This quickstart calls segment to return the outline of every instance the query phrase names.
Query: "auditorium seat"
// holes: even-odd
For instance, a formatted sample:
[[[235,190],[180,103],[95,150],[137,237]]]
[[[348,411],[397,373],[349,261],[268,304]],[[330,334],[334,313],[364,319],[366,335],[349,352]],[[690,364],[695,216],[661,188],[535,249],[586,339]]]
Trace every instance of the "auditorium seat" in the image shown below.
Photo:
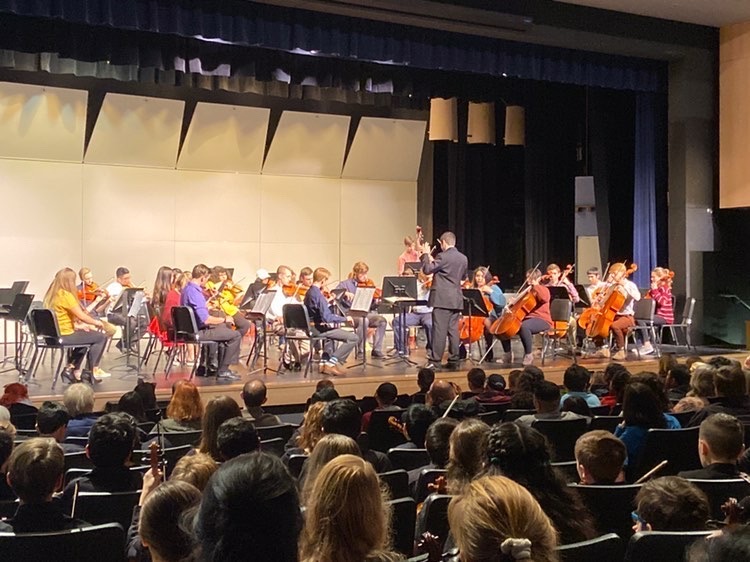
[[[415,534],[415,538],[420,536],[425,532],[429,532],[438,537],[441,547],[444,546],[449,530],[448,518],[447,516],[448,506],[452,497],[451,495],[434,493],[429,495],[425,500],[422,506],[416,525]]]
[[[294,432],[294,426],[290,424],[281,424],[270,426],[256,427],[256,430],[261,441],[278,438],[282,438],[285,444],[289,440]]]
[[[114,492],[79,492],[75,504],[75,517],[92,524],[119,523],[124,529],[129,528],[132,518],[133,509],[138,503],[141,491]]]
[[[658,476],[675,475],[679,472],[702,468],[698,454],[698,437],[699,427],[679,429],[650,429],[646,434],[639,457],[628,469],[628,480],[633,482],[664,460],[668,460],[668,464],[659,471]]]
[[[88,527],[72,530],[47,533],[32,533],[24,534],[0,533],[0,551],[4,560],[14,560],[26,562],[47,562],[51,560],[58,562],[78,562],[86,560],[100,560],[110,562],[125,562],[125,532],[119,524],[110,523],[108,524]]]
[[[671,532],[645,531],[636,533],[630,540],[627,546],[625,557],[625,562],[683,562],[686,549],[694,542],[703,539],[714,531]]]
[[[406,497],[410,497],[408,479],[408,473],[402,469],[377,474],[380,480],[389,490],[391,499],[397,499]]]
[[[563,462],[575,460],[574,449],[577,439],[588,430],[588,418],[582,418],[562,420],[536,420],[532,423],[532,427],[547,437],[550,445],[550,449],[551,457],[553,462]]]
[[[634,507],[634,499],[641,487],[641,484],[587,485],[568,484],[570,488],[575,490],[591,513],[597,525],[597,530],[601,533],[615,533],[626,540],[632,535],[632,526],[631,513]]]
[[[406,442],[406,438],[401,431],[389,423],[389,418],[394,417],[399,423],[404,410],[372,410],[369,425],[367,431],[370,449],[386,453],[389,449],[394,448]]]
[[[290,472],[295,478],[299,478],[304,463],[307,459],[309,455],[299,454],[290,455],[288,462],[288,467]]]
[[[446,476],[446,470],[442,469],[425,469],[421,471],[418,479],[415,492],[415,500],[419,503],[423,502],[428,495],[433,492],[428,488],[441,476]]]
[[[388,457],[394,469],[402,469],[407,471],[430,465],[430,459],[426,449],[415,449],[393,448],[388,451]]]
[[[713,480],[699,479],[688,479],[704,492],[708,497],[711,508],[711,517],[718,520],[723,520],[725,516],[721,508],[722,505],[731,497],[741,500],[750,494],[750,484],[746,480],[739,478],[734,479]]]
[[[602,536],[586,541],[561,546],[556,549],[561,561],[562,562],[591,562],[614,561],[622,560],[624,552],[624,542],[616,533],[609,533]]]
[[[406,556],[410,556],[413,550],[415,526],[416,524],[416,502],[411,498],[399,498],[388,502],[392,510],[393,515],[392,520],[392,526],[393,548]]]

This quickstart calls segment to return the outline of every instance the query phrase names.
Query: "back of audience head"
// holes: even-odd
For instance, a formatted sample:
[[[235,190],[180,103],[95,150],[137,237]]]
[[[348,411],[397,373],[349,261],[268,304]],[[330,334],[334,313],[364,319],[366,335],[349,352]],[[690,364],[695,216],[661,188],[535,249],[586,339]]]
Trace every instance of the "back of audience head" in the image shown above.
[[[463,494],[452,499],[448,511],[449,526],[459,548],[462,560],[478,560],[490,562],[527,558],[536,562],[551,562],[559,560],[555,551],[558,541],[555,528],[537,501],[526,489],[509,479],[501,476],[485,476],[469,484]],[[515,542],[515,548],[507,540],[525,540],[531,544]],[[528,547],[528,556],[519,553]],[[518,551],[516,555],[512,554],[513,550]]]
[[[260,448],[260,440],[254,424],[250,419],[239,417],[232,417],[221,424],[217,432],[216,442],[219,455],[222,461],[227,461],[242,454],[254,452]]]
[[[384,407],[391,406],[395,403],[398,396],[398,391],[396,386],[392,383],[388,382],[384,382],[378,386],[375,392],[375,397],[379,407]]]
[[[481,393],[484,389],[486,381],[486,375],[484,370],[480,368],[476,367],[469,370],[467,374],[467,381],[469,390],[475,393]]]
[[[539,367],[535,365],[527,365],[523,367],[522,372],[531,377],[532,381],[536,384],[537,383],[545,380],[545,376],[543,370]]]
[[[540,378],[536,372],[529,372],[524,369],[517,377],[514,393],[527,392],[533,393],[536,385],[544,380],[543,376]]]
[[[317,444],[306,462],[306,470],[303,491],[303,501],[306,502],[316,478],[324,466],[329,462],[338,456],[346,454],[358,456],[361,456],[359,447],[353,439],[344,435],[336,434],[324,435]]]
[[[71,384],[64,392],[63,397],[63,402],[71,418],[75,418],[83,415],[92,413],[94,408],[94,391],[90,386],[83,383]]]
[[[710,513],[709,503],[705,493],[687,480],[676,476],[665,476],[646,482],[635,497],[636,511],[639,517],[645,524],[639,523],[633,528],[639,530],[670,531],[697,531],[705,529]]]
[[[331,387],[324,387],[312,394],[310,401],[310,405],[320,402],[330,402],[339,399],[339,395],[335,388]]]
[[[330,379],[320,379],[316,384],[316,392],[317,392],[325,388],[335,388],[335,382]]]
[[[6,431],[0,429],[0,473],[2,473],[0,477],[4,477],[7,467],[7,463],[13,450],[14,444],[13,436]]]
[[[739,365],[720,366],[716,371],[714,378],[715,390],[715,395],[735,400],[742,400],[747,394],[747,383],[743,371]]]
[[[305,526],[300,544],[300,559],[319,562],[344,562],[364,560],[378,552],[387,550],[390,519],[388,507],[384,500],[378,478],[373,467],[361,458],[353,455],[341,455],[332,460],[322,469],[314,483],[307,509]]]
[[[451,401],[455,398],[456,394],[455,388],[450,382],[443,380],[435,380],[431,386],[427,394],[426,401],[429,405],[438,406],[444,402]]]
[[[4,392],[0,397],[0,405],[8,407],[7,406],[20,402],[28,401],[29,398],[28,393],[28,389],[26,385],[18,382],[14,382],[4,385]]]
[[[718,370],[721,367],[726,367],[739,366],[739,363],[728,358],[720,355],[716,356],[713,356],[704,362]]]
[[[575,364],[571,364],[565,371],[563,384],[569,392],[584,392],[588,391],[591,374],[585,367]]]
[[[210,399],[207,404],[202,422],[202,430],[199,450],[212,456],[215,460],[220,461],[221,457],[217,444],[217,436],[219,428],[225,421],[234,417],[239,417],[242,415],[238,404],[230,397],[222,395]]]
[[[691,378],[689,369],[686,365],[677,363],[670,369],[666,379],[666,384],[667,388],[671,388],[688,386]]]
[[[625,366],[620,363],[615,362],[611,362],[607,364],[604,370],[604,377],[607,382],[611,382],[614,376],[619,373],[628,373],[629,375],[629,370]]]
[[[15,447],[8,462],[7,477],[10,486],[23,503],[36,504],[49,501],[56,490],[61,487],[64,467],[64,455],[61,448],[54,439],[46,437],[39,437],[27,440]]]
[[[304,422],[300,429],[300,433],[297,445],[300,448],[310,453],[323,434],[322,420],[323,418],[323,410],[328,402],[318,402],[310,405],[305,414],[304,418]]]
[[[750,560],[750,526],[744,525],[737,525],[724,528],[721,533],[713,534],[705,540],[697,540],[688,550],[686,558],[689,562],[720,562],[746,560]]]
[[[201,545],[200,560],[207,561],[239,562],[247,560],[250,555],[254,559],[272,562],[296,562],[298,537],[301,526],[301,518],[296,483],[278,458],[261,452],[256,452],[239,456],[225,463],[214,473],[204,491],[195,527],[196,538]]]
[[[402,421],[411,442],[418,448],[424,448],[425,438],[427,431],[430,426],[436,419],[434,412],[424,404],[413,404],[402,414]]]
[[[578,474],[583,484],[597,484],[608,485],[624,481],[624,472],[623,467],[628,454],[623,442],[607,430],[594,430],[586,433],[577,439],[575,446],[575,455]]]
[[[195,454],[184,456],[176,462],[169,480],[179,480],[191,484],[201,491],[204,490],[210,478],[218,468],[218,463],[208,455],[200,452],[195,452]]]
[[[142,398],[140,394],[134,391],[130,391],[122,395],[119,400],[116,411],[128,413],[139,423],[146,422],[147,420],[144,406]]]
[[[703,420],[700,425],[698,450],[703,466],[714,463],[734,464],[744,451],[744,438],[745,434],[743,424],[735,417],[725,413],[716,413]]]
[[[689,368],[688,369],[692,370],[692,368],[693,364],[698,363],[702,363],[702,359],[700,356],[696,355],[692,355],[692,356],[687,357],[685,361],[685,365]]]
[[[560,391],[557,385],[549,381],[542,381],[536,386],[533,394],[534,404],[534,408],[540,413],[550,413],[559,411],[560,407]]]
[[[498,392],[504,392],[506,389],[506,382],[503,376],[497,373],[492,373],[487,378],[486,386],[491,390]]]
[[[534,409],[534,396],[532,392],[526,391],[518,391],[513,394],[511,399],[510,406],[511,409],[515,409],[530,410]]]
[[[560,408],[561,412],[570,412],[587,417],[592,417],[591,409],[585,399],[579,396],[569,396],[563,403]]]
[[[420,368],[417,375],[417,383],[419,387],[421,393],[427,393],[435,379],[435,373],[432,369],[428,368]]]
[[[678,363],[675,357],[674,353],[663,353],[659,359],[658,368],[658,374],[662,377],[666,377],[671,369],[677,365]]]
[[[631,376],[630,382],[635,382],[647,385],[655,394],[661,406],[663,412],[669,411],[670,407],[670,403],[665,389],[664,380],[660,376],[655,373],[646,371],[642,371]]]
[[[485,454],[487,447],[487,439],[490,429],[486,423],[476,418],[469,418],[460,422],[451,433],[450,440],[450,450],[446,476],[451,494],[461,493],[465,486],[482,471]]]
[[[437,419],[434,423],[429,426],[425,438],[425,447],[432,463],[436,468],[443,469],[447,466],[449,460],[450,448],[450,438],[452,433],[455,429],[459,422],[453,418],[446,417]]]
[[[140,511],[139,532],[143,545],[148,548],[154,562],[178,562],[187,558],[195,549],[187,520],[200,503],[201,493],[196,487],[186,482],[170,480],[157,486],[147,497]]]
[[[243,401],[247,409],[258,407],[262,406],[267,400],[267,386],[261,379],[254,379],[245,383],[241,395]]]
[[[123,467],[130,458],[136,441],[136,425],[133,417],[123,412],[117,412],[104,415],[98,418],[91,428],[88,438],[87,451],[88,456],[95,467],[104,468]]]
[[[178,422],[184,422],[200,420],[203,415],[203,404],[197,386],[189,381],[179,380],[173,386],[173,393],[167,409],[167,417]]]
[[[134,392],[138,393],[141,398],[145,410],[153,410],[157,409],[157,405],[155,389],[156,387],[155,383],[149,382],[140,379],[134,388]]]
[[[622,414],[624,419],[625,425],[632,426],[637,426],[645,428],[662,428],[666,427],[666,421],[664,417],[662,405],[654,391],[646,384],[639,382],[632,382],[627,385],[624,393],[622,409]]]
[[[9,410],[4,406],[0,406],[0,430],[4,431],[14,436],[15,436],[17,431],[15,427],[11,422],[11,415]]]
[[[701,363],[695,363],[691,369],[690,386],[690,390],[687,395],[703,398],[715,396],[714,377],[716,370],[711,366]]]
[[[324,434],[330,434],[334,433],[344,435],[356,440],[360,432],[362,415],[360,409],[354,401],[349,399],[340,399],[327,403],[322,412],[322,426]]]
[[[59,442],[63,441],[65,437],[65,432],[70,418],[67,411],[63,405],[58,402],[52,401],[45,401],[40,407],[37,413],[37,419],[36,426],[37,430],[41,436],[49,436],[53,437]]]

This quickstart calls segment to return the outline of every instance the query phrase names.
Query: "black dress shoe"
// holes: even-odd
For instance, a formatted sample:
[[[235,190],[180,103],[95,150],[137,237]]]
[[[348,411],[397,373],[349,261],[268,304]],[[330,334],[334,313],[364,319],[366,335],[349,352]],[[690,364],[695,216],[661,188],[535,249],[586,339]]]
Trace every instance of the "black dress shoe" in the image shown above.
[[[101,379],[96,378],[90,370],[84,370],[81,375],[81,381],[89,384],[92,386],[96,383],[100,383]]]
[[[444,370],[443,365],[430,362],[423,367],[425,368],[433,370],[434,372],[438,372]]]
[[[293,366],[293,370],[296,371],[300,371],[302,370],[302,366],[300,362],[294,362]]]
[[[202,365],[198,367],[197,368],[195,374],[196,376],[201,377],[205,377],[206,375],[206,367]]]
[[[69,383],[74,383],[79,382],[75,377],[73,373],[73,370],[69,368],[66,368],[61,372],[60,377],[62,381]]]

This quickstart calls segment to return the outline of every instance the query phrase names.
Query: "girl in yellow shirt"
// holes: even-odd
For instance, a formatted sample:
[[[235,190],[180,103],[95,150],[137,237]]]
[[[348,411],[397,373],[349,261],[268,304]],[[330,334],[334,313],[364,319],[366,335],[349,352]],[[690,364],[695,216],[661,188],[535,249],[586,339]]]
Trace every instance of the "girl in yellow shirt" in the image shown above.
[[[83,380],[90,383],[99,382],[97,374],[105,374],[99,366],[107,339],[105,334],[97,330],[103,328],[104,324],[101,320],[94,318],[85,312],[76,298],[76,272],[69,268],[64,268],[57,272],[44,298],[44,306],[52,311],[56,317],[60,336],[63,343],[68,344],[92,344],[88,351],[88,358],[90,371],[84,371],[80,368],[87,351],[85,347],[73,349],[70,362],[60,377],[65,381],[70,382],[79,382]]]

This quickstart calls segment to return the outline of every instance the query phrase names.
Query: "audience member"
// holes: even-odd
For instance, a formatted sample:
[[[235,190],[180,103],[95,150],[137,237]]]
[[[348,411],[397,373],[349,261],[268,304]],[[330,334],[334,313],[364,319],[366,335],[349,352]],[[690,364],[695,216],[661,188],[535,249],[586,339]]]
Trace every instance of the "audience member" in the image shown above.
[[[714,533],[705,540],[699,540],[693,543],[686,553],[686,561],[691,562],[721,562],[745,560],[750,560],[750,527],[746,525],[737,525],[724,528],[720,533]]]
[[[311,396],[308,406],[318,402],[329,402],[334,400],[339,399],[339,395],[337,391],[331,386],[325,386],[318,390]]]
[[[397,411],[401,409],[395,404],[398,394],[397,387],[392,383],[386,382],[380,384],[377,388],[375,394],[375,400],[377,405],[375,409],[377,411]],[[365,432],[368,430],[372,412],[365,412],[362,417],[362,431]]]
[[[81,520],[72,518],[64,513],[59,503],[52,500],[53,493],[63,484],[64,454],[53,438],[38,437],[27,440],[15,447],[8,462],[7,477],[9,485],[20,500],[20,504],[13,518],[0,523],[0,532],[27,533],[60,531],[89,525]]]
[[[559,532],[561,545],[592,539],[595,535],[595,524],[590,514],[574,491],[568,488],[561,473],[551,465],[550,451],[545,437],[533,428],[513,423],[503,423],[494,425],[489,434],[485,462],[487,475],[503,475],[522,485],[534,496]]]
[[[307,503],[310,498],[310,494],[315,481],[319,473],[328,462],[341,455],[347,454],[352,455],[361,456],[359,447],[355,441],[349,437],[337,434],[324,435],[320,440],[312,453],[303,466],[299,479],[302,496],[303,505]]]
[[[402,414],[401,421],[404,427],[404,435],[407,441],[395,448],[420,449],[424,449],[425,436],[429,427],[436,419],[434,412],[424,404],[413,404]]]
[[[450,449],[450,437],[459,422],[453,418],[439,418],[429,426],[425,438],[425,445],[430,461],[428,465],[408,471],[410,490],[414,491],[421,472],[426,469],[445,469],[449,461]]]
[[[667,352],[668,353],[662,353],[659,359],[658,364],[658,374],[660,378],[665,379],[668,375],[671,369],[675,367],[678,363],[675,357],[675,354]]]
[[[671,410],[671,406],[667,396],[665,385],[663,379],[654,372],[642,371],[631,376],[630,381],[632,383],[641,383],[646,385],[653,391],[657,398],[663,412],[668,412]]]
[[[152,382],[148,382],[141,378],[139,378],[137,383],[134,388],[134,392],[138,393],[141,398],[145,411],[158,410],[155,390],[156,388],[156,384]]]
[[[28,389],[26,385],[18,382],[6,384],[4,388],[4,393],[0,398],[0,405],[6,407],[10,413],[12,419],[19,416],[30,415],[37,413],[37,408],[32,403],[28,394]]]
[[[520,369],[514,369],[509,372],[508,377],[508,390],[512,393],[518,392],[518,381],[522,372]]]
[[[227,461],[240,455],[253,452],[261,448],[260,439],[253,423],[250,419],[239,417],[233,417],[221,423],[218,429],[216,437],[216,447],[221,461]]]
[[[716,356],[711,356],[705,363],[716,369],[723,367],[741,367],[740,363],[723,356],[720,355]]]
[[[306,513],[305,523],[300,542],[300,561],[305,562],[323,562],[379,561],[399,559],[390,550],[389,538],[390,524],[390,511],[383,497],[377,475],[370,464],[356,455],[341,455],[331,461],[323,468],[314,482]]]
[[[459,549],[461,560],[495,562],[528,559],[537,562],[555,562],[559,559],[556,550],[558,537],[554,526],[537,501],[525,488],[503,476],[485,476],[469,484],[463,494],[452,499],[448,509],[448,518],[451,532]]]
[[[239,456],[223,464],[210,479],[204,493],[195,525],[196,540],[201,546],[197,559],[203,562],[245,562],[250,558],[267,562],[298,562],[297,544],[302,521],[296,483],[278,458],[261,452],[256,452]]]
[[[36,428],[40,436],[54,438],[66,454],[84,451],[84,447],[78,444],[66,443],[65,440],[68,423],[70,418],[64,406],[58,402],[46,401],[41,406],[37,414]]]
[[[592,407],[596,407],[601,405],[599,398],[594,394],[589,391],[589,386],[591,375],[589,371],[584,367],[574,363],[567,368],[564,374],[564,385],[568,391],[560,398],[560,406],[564,403],[566,399],[572,396],[578,396],[586,400],[587,404]]]
[[[575,446],[575,455],[577,470],[581,483],[589,485],[596,484],[607,485],[625,482],[624,466],[627,456],[626,448],[623,442],[607,430],[595,430],[586,433],[577,439]]]
[[[527,410],[534,410],[534,396],[533,392],[527,391],[517,391],[512,395],[511,400],[509,405],[510,409]]]
[[[70,417],[66,431],[66,437],[86,437],[98,417],[93,414],[94,404],[94,392],[90,385],[82,383],[73,383],[63,392],[63,403]]]
[[[170,480],[157,486],[148,496],[142,504],[137,531],[143,546],[147,548],[154,562],[180,562],[190,558],[195,549],[193,538],[187,520],[200,503],[201,493],[196,487],[186,482]]]
[[[412,395],[411,398],[412,403],[425,403],[427,393],[435,379],[435,372],[429,368],[424,367],[419,369],[417,376],[417,384],[419,388],[419,391]]]
[[[683,364],[677,364],[672,367],[667,375],[665,383],[668,393],[669,400],[674,402],[678,401],[686,396],[690,389],[690,377],[691,379],[689,368]]]
[[[630,373],[626,367],[618,363],[609,363],[605,369],[604,374],[609,386],[609,392],[604,396],[600,400],[602,406],[608,406],[612,408],[619,404],[621,404],[625,387],[629,381]]]
[[[7,480],[8,463],[13,450],[14,445],[13,436],[6,431],[0,429],[0,501],[14,501],[16,497]]]
[[[136,437],[136,428],[134,419],[128,414],[118,412],[102,415],[92,427],[89,436],[86,452],[94,467],[92,471],[68,483],[63,492],[62,501],[67,510],[72,506],[75,490],[82,492],[119,492],[140,490],[143,482],[141,472],[129,470],[129,463]]]
[[[523,415],[516,419],[516,423],[531,426],[534,421],[548,419],[560,420],[577,419],[581,417],[577,414],[572,412],[560,412],[560,390],[556,384],[548,381],[543,381],[536,385],[534,393],[534,404],[535,414]]]
[[[432,410],[436,417],[442,417],[445,412],[449,410],[449,416],[459,419],[475,416],[482,410],[476,400],[465,400],[457,399],[454,401],[458,393],[453,383],[443,380],[435,380],[431,386],[426,398],[426,403]]]
[[[560,408],[561,415],[572,413],[582,417],[591,418],[593,415],[587,402],[581,396],[571,396],[565,400]]]
[[[295,454],[310,455],[316,444],[323,434],[322,421],[322,414],[327,402],[317,402],[310,405],[305,414],[303,423],[293,435],[285,446],[285,453],[282,459],[288,463],[288,457]]]
[[[161,432],[186,432],[202,430],[203,404],[197,386],[189,381],[179,380],[173,386],[172,396],[166,412],[167,418],[161,420],[158,425]],[[152,435],[158,431],[156,427],[151,431]]]
[[[485,371],[480,368],[476,367],[471,369],[467,372],[467,380],[469,392],[475,395],[479,395],[485,391],[486,377]]]
[[[736,417],[723,413],[717,413],[708,417],[700,424],[698,446],[698,451],[702,467],[701,469],[680,472],[678,476],[690,479],[727,479],[738,478],[740,473],[737,467],[737,461],[744,451],[744,426]]]
[[[717,369],[714,378],[714,388],[716,397],[703,409],[697,412],[691,419],[688,425],[692,427],[699,425],[706,418],[712,414],[721,412],[735,416],[750,415],[750,398],[747,393],[747,386],[744,373],[739,365],[722,366]]]
[[[136,423],[144,423],[148,421],[146,415],[142,397],[137,391],[129,391],[121,396],[118,402],[116,411],[126,413],[130,415],[135,419]]]
[[[245,406],[244,416],[251,419],[256,427],[263,427],[281,425],[282,422],[278,416],[265,412],[261,406],[267,402],[267,385],[261,380],[255,379],[245,383],[241,396]]]
[[[4,406],[0,406],[0,430],[1,430],[15,437],[17,430],[15,426],[11,422],[11,415],[8,409]]]
[[[450,445],[446,476],[450,493],[454,495],[462,493],[465,487],[482,472],[487,443],[487,439],[490,429],[486,423],[476,418],[469,418],[460,422],[451,433],[449,441]]]
[[[218,468],[218,463],[208,455],[198,452],[192,455],[185,455],[176,462],[171,474],[170,480],[178,480],[186,482],[193,485],[202,492],[205,488],[210,478]]]
[[[226,395],[221,395],[210,399],[206,405],[205,411],[203,416],[202,431],[198,450],[203,453],[208,454],[218,462],[223,460],[218,448],[217,441],[218,430],[222,423],[234,417],[241,417],[242,414],[239,406],[236,401]]]
[[[706,529],[706,522],[710,516],[710,508],[708,500],[705,494],[693,484],[682,478],[675,476],[665,476],[646,482],[641,488],[635,498],[636,509],[634,513],[634,532],[645,531],[699,531]]]
[[[714,378],[716,372],[714,368],[701,362],[695,362],[691,368],[690,385],[690,389],[685,397],[678,402],[674,409],[675,412],[680,412],[694,410],[699,410],[709,405],[709,399],[715,395]]]

